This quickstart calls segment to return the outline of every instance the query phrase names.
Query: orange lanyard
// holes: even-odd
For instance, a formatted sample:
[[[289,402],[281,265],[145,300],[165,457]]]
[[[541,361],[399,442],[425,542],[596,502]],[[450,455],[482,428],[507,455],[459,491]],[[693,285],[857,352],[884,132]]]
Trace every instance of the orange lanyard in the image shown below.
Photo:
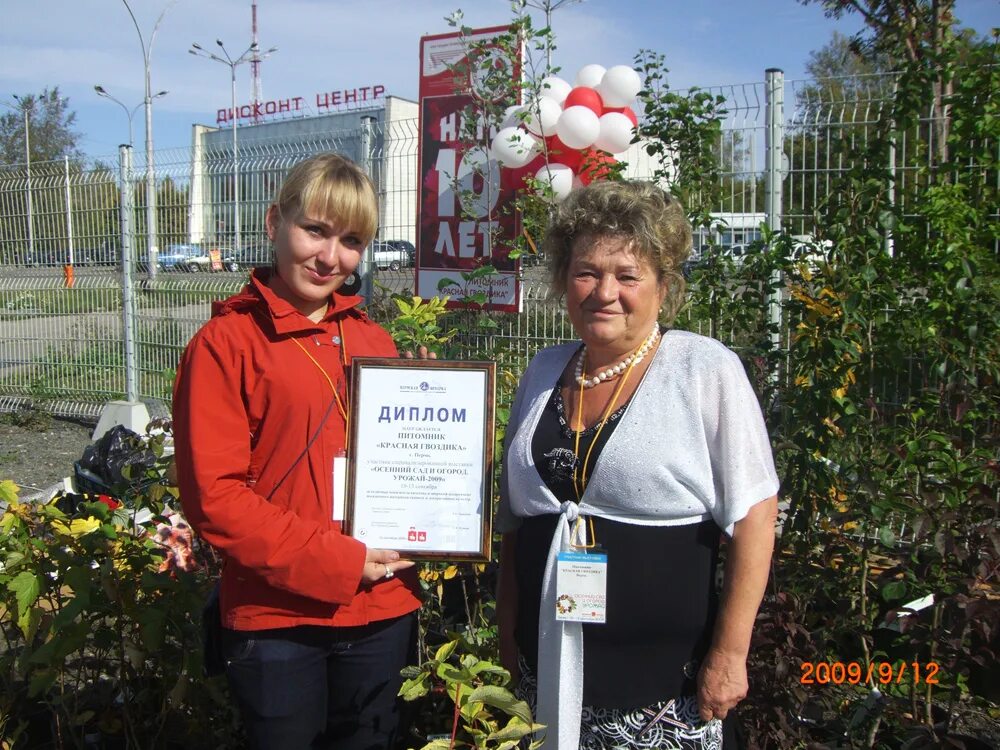
[[[573,473],[573,487],[579,504],[586,488],[587,480],[587,470],[593,449],[636,363],[634,360],[629,366],[624,374],[607,406],[581,466],[579,459],[579,449],[581,433],[583,429],[583,405],[584,387],[581,381],[579,385],[579,397],[576,424],[574,430],[575,435],[574,450],[577,460]],[[589,536],[589,543],[576,544],[571,541],[570,547],[587,549],[596,547],[596,542],[592,517],[588,516]],[[576,539],[583,519],[579,517],[571,535],[571,539]],[[584,371],[586,362],[586,352],[580,355],[584,357]]]
[[[345,427],[345,450],[350,436],[349,419],[349,413],[337,390],[333,381],[325,369],[301,343],[297,338],[290,339],[296,344],[321,373],[329,385],[333,393],[340,413],[344,421]],[[347,346],[342,324],[342,321],[338,321],[338,329],[341,345],[341,355],[345,378],[345,392],[349,404],[350,396],[346,385],[347,362]]]
[[[582,465],[579,462],[579,452],[580,438],[583,427],[583,406],[584,386],[580,382],[576,425],[574,429],[575,435],[574,452],[577,456],[577,464],[574,468],[573,479],[573,486],[579,503],[585,490],[587,482],[587,469],[593,449],[630,375],[636,364],[634,359],[622,377],[616,389],[605,410],[598,428],[591,442]],[[584,371],[586,361],[584,351]]]

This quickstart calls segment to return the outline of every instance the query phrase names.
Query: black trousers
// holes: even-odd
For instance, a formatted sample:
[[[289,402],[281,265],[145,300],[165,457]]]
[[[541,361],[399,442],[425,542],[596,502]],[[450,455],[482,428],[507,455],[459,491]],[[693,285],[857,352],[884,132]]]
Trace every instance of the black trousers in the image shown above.
[[[415,658],[416,613],[359,627],[331,627],[309,626],[259,631],[223,630],[223,652],[229,684],[238,703],[251,748],[262,750],[304,750],[314,748],[329,750],[386,750],[396,742],[399,720],[398,690],[401,684],[400,670]]]

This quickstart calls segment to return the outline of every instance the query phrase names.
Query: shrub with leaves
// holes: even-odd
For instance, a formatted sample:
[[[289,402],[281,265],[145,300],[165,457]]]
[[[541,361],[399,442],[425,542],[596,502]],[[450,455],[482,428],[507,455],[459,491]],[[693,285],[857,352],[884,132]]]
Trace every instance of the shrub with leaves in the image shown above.
[[[450,734],[429,741],[421,750],[450,750],[463,747],[487,750],[510,750],[521,746],[523,739],[544,728],[533,722],[528,704],[516,698],[506,686],[510,680],[510,674],[493,661],[493,649],[484,649],[481,642],[468,636],[452,634],[451,639],[438,648],[434,656],[418,667],[409,667],[404,670],[405,681],[399,693],[407,701],[425,697],[430,693],[444,693],[452,705]],[[542,746],[541,740],[530,740],[526,746],[532,749]]]
[[[144,489],[127,495],[121,487],[112,491],[116,496],[58,496],[45,503],[21,503],[11,482],[0,483],[0,495],[7,505],[0,520],[0,693],[0,727],[13,747],[78,747],[97,740],[132,747],[154,747],[163,744],[168,736],[186,738],[189,747],[235,747],[233,716],[218,681],[203,681],[199,616],[208,582],[208,573],[160,572],[167,550],[151,535],[167,504],[176,500],[176,489],[162,482],[162,460],[139,485]],[[163,435],[150,439],[154,452],[162,456]]]

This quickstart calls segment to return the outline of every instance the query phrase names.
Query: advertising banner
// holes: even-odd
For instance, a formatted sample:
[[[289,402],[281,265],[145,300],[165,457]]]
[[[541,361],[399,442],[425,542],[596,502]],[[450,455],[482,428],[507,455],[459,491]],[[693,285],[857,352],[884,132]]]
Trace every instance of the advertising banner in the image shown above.
[[[462,306],[461,298],[485,292],[488,309],[519,312],[520,292],[517,262],[508,256],[519,227],[513,208],[515,190],[501,187],[499,164],[489,156],[487,148],[491,135],[475,112],[477,76],[492,69],[508,76],[521,76],[521,61],[501,59],[498,52],[494,65],[479,63],[471,67],[477,72],[463,80],[454,69],[467,63],[469,44],[487,42],[508,31],[508,26],[474,30],[465,36],[459,32],[421,37],[419,177],[416,293],[423,298],[448,295],[452,306]],[[465,282],[460,276],[486,264],[492,266],[498,273]],[[440,289],[442,279],[457,282]]]

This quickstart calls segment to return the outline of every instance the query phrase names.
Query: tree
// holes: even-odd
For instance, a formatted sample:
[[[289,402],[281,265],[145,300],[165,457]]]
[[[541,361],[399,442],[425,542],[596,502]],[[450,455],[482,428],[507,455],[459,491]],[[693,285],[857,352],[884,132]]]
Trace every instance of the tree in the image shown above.
[[[189,236],[188,224],[189,206],[189,188],[184,185],[178,185],[172,177],[166,176],[162,180],[157,190],[157,232],[163,245],[186,242]]]
[[[857,43],[854,39],[835,32],[826,45],[810,53],[806,68],[811,82],[795,89],[795,113],[785,136],[784,151],[797,178],[784,182],[786,214],[799,219],[799,231],[806,231],[814,211],[828,193],[833,175],[851,165],[857,144],[866,142],[870,135],[870,127],[877,114],[891,105],[894,77],[890,75],[892,63],[889,57]]]
[[[953,94],[954,82],[951,76],[953,68],[946,63],[954,60],[955,21],[954,10],[955,0],[798,0],[804,5],[821,2],[828,17],[837,18],[849,13],[857,13],[863,18],[869,34],[861,32],[852,39],[852,44],[876,55],[883,55],[895,65],[913,70],[924,69],[931,87],[933,111],[936,115],[933,122],[937,162],[942,164],[948,162],[948,138],[951,120],[947,102]]]
[[[796,102],[800,107],[808,105],[810,101],[818,98],[828,101],[856,100],[860,90],[871,77],[889,73],[892,69],[892,61],[886,54],[871,50],[857,44],[856,40],[834,31],[832,37],[823,47],[810,53],[805,69],[814,83],[796,91]]]
[[[76,161],[83,156],[78,147],[80,135],[74,129],[76,114],[69,107],[69,99],[61,96],[57,85],[51,89],[46,88],[38,95],[27,94],[19,98],[20,111],[4,113],[0,119],[0,161],[6,164],[20,164],[25,162],[25,134],[24,111],[27,111],[31,162],[39,162],[57,160],[67,156]]]

